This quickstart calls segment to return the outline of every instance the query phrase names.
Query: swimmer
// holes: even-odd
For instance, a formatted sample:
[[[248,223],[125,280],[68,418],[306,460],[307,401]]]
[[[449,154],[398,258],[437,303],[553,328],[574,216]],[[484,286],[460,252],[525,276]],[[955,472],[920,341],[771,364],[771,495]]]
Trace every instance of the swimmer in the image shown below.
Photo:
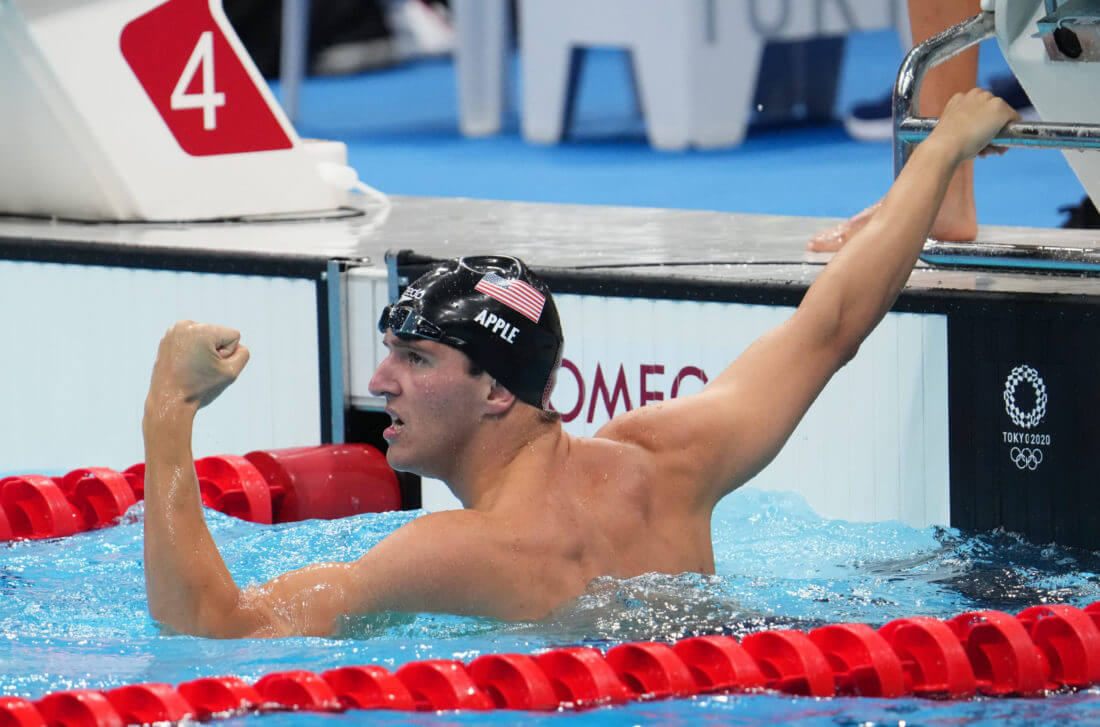
[[[353,562],[316,563],[242,590],[233,581],[204,522],[191,448],[193,417],[237,378],[250,356],[236,330],[182,321],[169,330],[159,345],[143,421],[146,455],[145,573],[150,612],[155,619],[183,633],[222,638],[333,634],[344,615],[386,611],[455,613],[513,620],[539,620],[603,575],[622,579],[646,573],[714,573],[711,515],[720,499],[753,477],[775,456],[831,376],[848,361],[893,303],[911,271],[955,168],[982,151],[1016,113],[983,90],[953,97],[935,131],[919,146],[872,221],[825,267],[789,320],[759,339],[698,394],[652,404],[615,417],[590,438],[569,436],[547,404],[563,341],[551,292],[515,257],[479,257],[445,262],[410,285],[398,301],[385,309],[379,325],[389,352],[372,377],[370,389],[386,400],[388,460],[395,468],[443,479],[466,509],[426,514],[401,527]]]

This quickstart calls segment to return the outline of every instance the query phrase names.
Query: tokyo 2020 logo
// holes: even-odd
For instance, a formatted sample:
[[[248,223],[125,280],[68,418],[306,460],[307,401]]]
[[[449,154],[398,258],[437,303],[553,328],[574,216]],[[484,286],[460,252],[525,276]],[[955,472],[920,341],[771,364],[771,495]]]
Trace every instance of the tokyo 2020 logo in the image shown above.
[[[1013,368],[1006,380],[1003,395],[1006,412],[1014,424],[1022,428],[1032,428],[1038,425],[1045,415],[1048,398],[1044,381],[1035,369],[1026,365],[1020,365]],[[1025,412],[1018,407],[1016,401],[1016,391],[1018,384],[1025,381],[1030,383],[1033,388],[1035,401],[1033,408],[1029,411]]]

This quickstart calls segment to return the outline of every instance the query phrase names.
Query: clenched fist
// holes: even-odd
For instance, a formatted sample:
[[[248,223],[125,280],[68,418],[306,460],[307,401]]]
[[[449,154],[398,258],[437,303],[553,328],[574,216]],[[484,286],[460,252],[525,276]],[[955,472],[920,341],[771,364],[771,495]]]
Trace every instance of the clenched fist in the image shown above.
[[[229,328],[181,320],[168,330],[160,343],[153,371],[147,406],[157,408],[178,403],[193,406],[196,410],[210,403],[237,378],[249,359],[249,350],[239,343],[241,333]]]

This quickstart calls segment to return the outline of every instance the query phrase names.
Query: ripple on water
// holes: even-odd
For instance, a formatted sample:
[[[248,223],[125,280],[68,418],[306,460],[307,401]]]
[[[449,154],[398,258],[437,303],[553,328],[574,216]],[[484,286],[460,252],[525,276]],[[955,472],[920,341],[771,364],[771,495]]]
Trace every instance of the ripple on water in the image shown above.
[[[630,640],[673,640],[699,633],[742,633],[773,627],[811,628],[825,622],[862,621],[877,625],[897,617],[915,615],[949,616],[979,607],[1018,610],[1035,603],[1064,602],[1081,605],[1100,600],[1100,555],[1076,550],[1033,544],[1005,531],[971,536],[945,528],[911,529],[899,523],[852,523],[819,518],[796,495],[744,490],[722,501],[713,520],[717,574],[645,575],[630,579],[596,578],[584,594],[559,607],[544,621],[515,623],[433,614],[382,614],[346,619],[340,638],[216,641],[167,633],[148,617],[144,595],[141,503],[133,508],[118,526],[58,540],[0,545],[0,694],[38,695],[56,689],[115,686],[136,681],[181,681],[215,673],[231,673],[247,678],[290,667],[320,670],[341,665],[376,663],[391,667],[425,657],[471,659],[486,652],[529,651],[570,644],[608,645]],[[261,527],[208,511],[211,530],[236,581],[243,585],[262,582],[287,570],[322,560],[350,561],[419,513],[389,513]]]

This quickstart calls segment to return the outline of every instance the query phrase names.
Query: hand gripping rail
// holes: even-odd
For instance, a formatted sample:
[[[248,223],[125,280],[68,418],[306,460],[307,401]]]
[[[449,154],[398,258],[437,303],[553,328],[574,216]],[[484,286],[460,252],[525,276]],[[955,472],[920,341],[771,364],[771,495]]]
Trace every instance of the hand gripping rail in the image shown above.
[[[988,38],[994,35],[994,13],[983,12],[929,39],[911,50],[902,63],[895,86],[893,97],[894,141],[893,147],[895,177],[899,174],[915,145],[927,137],[938,123],[938,119],[918,117],[918,102],[921,83],[928,70]],[[1034,122],[1021,121],[1008,124],[1003,133],[991,142],[996,146],[1065,149],[1100,148],[1100,124],[1090,124]]]
[[[916,145],[927,137],[938,123],[938,119],[919,117],[918,104],[921,84],[927,70],[995,35],[994,12],[983,12],[915,46],[905,58],[899,71],[893,94],[893,156],[895,178],[900,173]],[[1012,265],[1078,272],[1100,272],[1100,249],[1092,248],[1003,243],[960,243],[929,240],[921,257],[927,262],[938,263],[965,260],[967,264]],[[1070,149],[1100,149],[1100,124],[1037,122],[1020,121],[1009,124],[991,143],[996,146],[1023,148]]]
[[[928,617],[899,618],[875,630],[864,624],[847,623],[824,626],[806,633],[789,629],[755,632],[740,640],[721,635],[690,637],[671,645],[653,642],[623,643],[604,652],[590,647],[561,647],[539,654],[485,654],[468,663],[439,659],[407,663],[393,672],[379,665],[345,666],[317,674],[303,669],[271,673],[250,684],[234,676],[206,677],[176,686],[149,682],[102,691],[87,689],[53,692],[33,701],[22,697],[0,697],[0,725],[15,727],[119,727],[234,716],[251,712],[297,710],[321,712],[367,709],[406,711],[564,710],[649,700],[764,689],[817,698],[837,695],[894,698],[905,696],[963,699],[981,695],[1035,697],[1100,684],[1100,602],[1082,609],[1066,605],[1034,606],[1014,616],[998,611],[971,612],[945,621]]]

